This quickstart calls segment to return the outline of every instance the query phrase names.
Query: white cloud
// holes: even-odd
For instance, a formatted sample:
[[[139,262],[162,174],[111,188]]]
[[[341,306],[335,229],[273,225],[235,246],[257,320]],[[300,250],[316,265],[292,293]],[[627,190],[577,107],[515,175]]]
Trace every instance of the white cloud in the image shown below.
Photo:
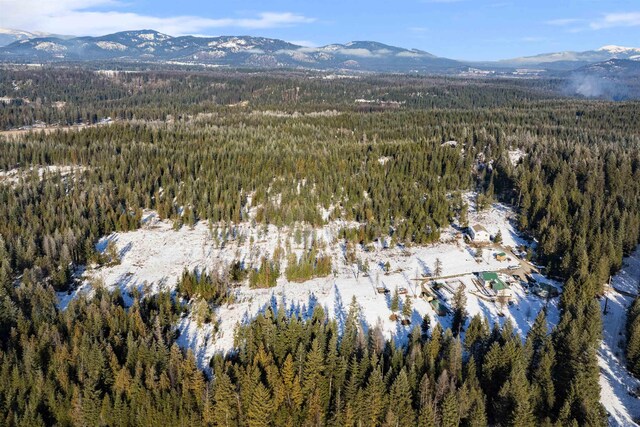
[[[118,31],[138,29],[154,29],[167,34],[176,35],[199,33],[205,33],[209,30],[223,28],[262,29],[289,26],[314,22],[313,18],[289,12],[262,12],[252,17],[236,18],[210,18],[194,16],[159,17],[123,11],[124,4],[116,0],[3,0],[1,26],[27,30],[37,30],[60,34],[99,35]]]
[[[424,55],[420,53],[412,51],[404,51],[397,53],[396,57],[397,56],[400,57],[420,57]]]
[[[530,43],[534,43],[543,42],[549,40],[545,37],[533,36],[529,36],[521,38],[521,41]]]
[[[606,14],[600,19],[596,21],[590,23],[590,27],[595,30],[616,27],[623,27],[640,26],[640,12],[625,12],[623,13],[610,13]]]
[[[377,58],[387,56],[392,52],[388,49],[379,49],[374,51],[364,48],[340,48],[335,52],[347,56],[354,56],[362,58]]]
[[[576,24],[582,21],[580,19],[572,18],[566,18],[564,19],[556,19],[545,22],[549,25],[560,26],[566,26]]]
[[[367,49],[363,48],[356,48],[350,49],[346,48],[342,48],[337,51],[339,53],[343,55],[355,56],[364,58],[377,56],[371,51]]]

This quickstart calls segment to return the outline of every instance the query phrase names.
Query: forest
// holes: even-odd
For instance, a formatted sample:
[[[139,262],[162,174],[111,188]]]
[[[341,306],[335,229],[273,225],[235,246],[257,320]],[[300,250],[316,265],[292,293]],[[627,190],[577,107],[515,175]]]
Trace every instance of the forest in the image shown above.
[[[150,71],[111,73],[68,67],[42,70],[7,69],[0,73],[0,94],[11,94],[12,101],[0,104],[0,128],[11,129],[41,122],[50,125],[94,124],[109,116],[112,124],[0,135],[0,171],[22,171],[18,181],[0,180],[0,409],[3,425],[208,425],[457,426],[606,425],[606,413],[600,403],[596,354],[602,328],[598,299],[607,280],[640,242],[640,103],[613,103],[560,97],[555,80],[469,80],[439,77],[363,76],[355,79],[329,80],[310,72],[271,73]],[[174,294],[133,295],[133,305],[127,307],[121,294],[99,287],[93,298],[79,298],[60,311],[55,292],[73,289],[77,270],[88,264],[118,262],[96,251],[97,239],[113,232],[140,228],[143,209],[153,209],[180,229],[204,220],[225,229],[249,219],[263,225],[315,227],[339,218],[359,225],[343,233],[350,246],[388,237],[393,244],[420,245],[438,241],[441,229],[463,218],[466,207],[459,194],[476,190],[483,199],[505,201],[517,209],[519,230],[539,243],[533,258],[564,283],[560,323],[550,330],[543,310],[526,336],[519,336],[508,323],[499,328],[476,316],[465,324],[464,301],[456,308],[459,330],[451,331],[426,322],[412,330],[407,347],[385,341],[374,325],[362,324],[355,300],[343,326],[317,306],[311,319],[290,318],[280,311],[267,311],[236,331],[236,352],[212,358],[209,373],[198,370],[193,355],[177,347],[175,323],[187,308],[179,301],[198,296],[203,322],[232,297],[232,286],[247,279],[252,287],[270,287],[280,274],[292,281],[331,274],[331,261],[314,245],[280,272],[278,260],[263,258],[255,265],[232,264],[223,272],[184,272]],[[46,172],[40,177],[38,167],[73,167],[73,173]],[[508,155],[515,148],[526,154],[515,164]],[[638,344],[631,340],[633,366],[637,371]],[[632,337],[640,328],[629,325]]]

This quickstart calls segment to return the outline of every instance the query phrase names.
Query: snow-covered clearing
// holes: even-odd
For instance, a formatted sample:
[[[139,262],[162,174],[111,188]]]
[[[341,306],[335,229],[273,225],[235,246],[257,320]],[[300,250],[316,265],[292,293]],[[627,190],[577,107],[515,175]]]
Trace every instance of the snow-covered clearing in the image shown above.
[[[526,154],[523,150],[519,149],[514,149],[516,150],[512,150],[508,151],[508,153],[509,159],[512,165],[515,166],[520,162],[520,160],[524,158]]]
[[[508,205],[501,203],[494,203],[488,208],[478,212],[476,209],[475,198],[475,193],[466,193],[463,198],[469,206],[468,215],[468,220],[469,226],[480,224],[494,237],[500,230],[502,233],[503,246],[514,248],[523,245],[535,246],[535,243],[529,242],[518,233],[515,223],[516,217],[513,211]],[[441,233],[443,237],[457,231],[454,227],[450,227]]]
[[[68,166],[48,165],[50,166],[32,167],[25,169],[13,169],[6,171],[0,171],[0,184],[4,183],[13,185],[17,184],[22,180],[28,179],[32,174],[36,173],[41,181],[46,175],[60,174],[63,177],[72,175],[76,172],[81,172],[87,168],[78,165],[72,166]]]
[[[640,399],[630,394],[640,387],[640,381],[632,376],[626,369],[625,353],[626,313],[634,298],[617,292],[616,289],[631,294],[637,294],[638,285],[640,278],[640,245],[632,255],[625,260],[623,268],[612,280],[613,290],[607,293],[607,299],[602,299],[603,317],[603,340],[599,349],[598,358],[600,369],[601,400],[610,415],[610,425],[617,426],[638,426],[634,420],[640,419]],[[606,314],[604,312],[605,302],[607,306]]]
[[[482,259],[476,259],[475,250],[465,243],[463,234],[453,227],[443,230],[441,242],[427,246],[389,247],[382,241],[375,242],[367,248],[358,245],[355,249],[360,265],[368,265],[368,273],[359,270],[357,264],[347,263],[345,242],[336,238],[341,227],[357,225],[336,221],[312,231],[305,226],[281,229],[245,223],[231,227],[211,226],[203,221],[190,228],[185,226],[176,232],[169,221],[160,221],[154,212],[145,212],[142,228],[133,232],[115,233],[100,240],[97,249],[104,251],[109,241],[114,241],[121,258],[120,265],[86,269],[84,284],[70,294],[60,294],[60,305],[63,309],[77,293],[91,293],[91,281],[100,279],[108,289],[121,288],[125,301],[130,302],[129,291],[135,288],[147,293],[174,289],[184,269],[221,269],[235,260],[242,260],[247,265],[256,265],[263,255],[271,256],[279,243],[284,247],[290,240],[292,249],[300,255],[305,245],[294,242],[295,229],[308,230],[310,242],[313,235],[327,246],[321,251],[331,255],[334,275],[298,283],[288,282],[282,273],[275,287],[267,289],[250,289],[246,283],[234,289],[236,302],[216,308],[217,333],[212,324],[198,325],[192,316],[182,317],[177,326],[181,333],[177,343],[183,347],[192,349],[201,367],[206,369],[211,356],[217,352],[226,352],[232,349],[235,325],[248,321],[269,307],[283,306],[288,313],[308,317],[318,304],[342,326],[351,301],[355,297],[361,309],[362,318],[368,326],[380,325],[386,337],[402,344],[413,326],[419,326],[425,313],[429,315],[433,323],[440,322],[445,328],[451,325],[451,315],[439,316],[421,294],[421,284],[426,276],[433,275],[437,258],[443,264],[440,282],[446,285],[437,293],[440,300],[448,309],[455,290],[462,285],[466,292],[469,318],[476,314],[484,315],[490,323],[511,321],[518,332],[525,334],[542,307],[547,303],[549,322],[557,323],[557,300],[546,301],[526,292],[520,283],[512,281],[513,304],[503,306],[480,292],[473,273],[483,271],[503,271],[502,280],[509,281],[507,266],[521,264],[511,253],[511,261],[498,261],[494,255],[502,249],[495,247],[484,248]],[[471,203],[468,220],[482,224],[493,234],[501,229],[505,245],[514,246],[525,242],[516,233],[511,221],[511,212],[506,205],[496,204],[478,214]],[[390,320],[392,292],[405,288],[413,306],[410,326],[403,326],[398,322]],[[377,287],[385,287],[390,293],[379,293]],[[223,229],[229,237],[223,239]],[[389,272],[384,271],[388,261]],[[530,267],[522,260],[522,266]]]

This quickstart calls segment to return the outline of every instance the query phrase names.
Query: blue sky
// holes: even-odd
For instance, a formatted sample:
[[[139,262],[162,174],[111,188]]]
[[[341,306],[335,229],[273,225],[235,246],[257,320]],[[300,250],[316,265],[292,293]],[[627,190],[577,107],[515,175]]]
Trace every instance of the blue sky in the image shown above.
[[[277,0],[260,1],[162,0],[0,0],[3,10],[0,16],[0,27],[78,35],[99,35],[122,30],[150,28],[173,35],[191,34],[204,35],[258,35],[311,45],[319,45],[356,40],[372,40],[408,48],[419,48],[440,56],[468,60],[498,59],[565,50],[588,50],[610,44],[640,47],[640,0],[366,0],[309,0],[305,1]]]

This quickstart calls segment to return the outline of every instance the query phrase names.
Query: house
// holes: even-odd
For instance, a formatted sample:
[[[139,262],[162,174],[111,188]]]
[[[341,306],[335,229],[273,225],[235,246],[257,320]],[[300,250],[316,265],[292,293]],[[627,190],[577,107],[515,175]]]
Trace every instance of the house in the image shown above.
[[[513,293],[510,287],[502,281],[498,279],[497,281],[493,281],[491,285],[492,290],[495,292],[496,296],[500,298],[501,297],[505,298],[508,300],[512,299]]]
[[[493,272],[483,272],[479,274],[479,278],[482,285],[493,290],[493,291],[497,297],[505,297],[509,299],[514,295],[510,287],[503,281],[499,278],[497,273]]]
[[[469,228],[469,236],[472,241],[479,243],[486,243],[490,242],[490,235],[488,231],[480,224],[476,224]]]
[[[482,272],[479,274],[479,278],[482,285],[486,287],[490,287],[491,286],[491,282],[495,281],[500,280],[497,273],[493,272]]]

